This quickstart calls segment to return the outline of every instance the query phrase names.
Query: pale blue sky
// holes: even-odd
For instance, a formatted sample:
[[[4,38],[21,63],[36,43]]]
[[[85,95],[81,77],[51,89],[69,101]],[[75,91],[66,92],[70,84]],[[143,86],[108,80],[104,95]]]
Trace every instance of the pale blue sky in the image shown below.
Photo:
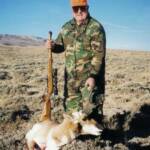
[[[102,23],[106,31],[107,41],[107,48],[114,48],[121,49],[119,48],[125,49],[150,50],[150,0],[89,0],[90,10],[91,15]],[[72,11],[70,5],[70,0],[0,0],[0,33],[23,35],[41,36],[42,37],[47,38],[47,31],[52,30],[55,38],[60,30],[61,26],[67,21],[72,18]]]

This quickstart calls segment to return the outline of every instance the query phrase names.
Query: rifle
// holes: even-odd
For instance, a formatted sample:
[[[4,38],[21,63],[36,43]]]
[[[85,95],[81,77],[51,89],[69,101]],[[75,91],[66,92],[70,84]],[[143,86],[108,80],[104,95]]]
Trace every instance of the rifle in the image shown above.
[[[51,103],[50,96],[52,95],[53,91],[53,82],[52,67],[52,49],[49,48],[48,51],[48,73],[47,88],[47,92],[46,96],[45,93],[42,97],[43,101],[44,101],[44,105],[42,113],[40,120],[41,121],[48,120],[46,119],[51,119]],[[50,30],[49,33],[48,39],[51,40],[52,38],[52,33]]]

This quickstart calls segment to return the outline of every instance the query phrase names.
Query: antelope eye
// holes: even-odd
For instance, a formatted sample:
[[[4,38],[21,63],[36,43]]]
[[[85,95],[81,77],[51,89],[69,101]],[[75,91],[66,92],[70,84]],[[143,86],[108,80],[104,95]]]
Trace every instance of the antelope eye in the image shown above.
[[[82,130],[82,126],[79,122],[78,124],[78,130],[81,131]]]

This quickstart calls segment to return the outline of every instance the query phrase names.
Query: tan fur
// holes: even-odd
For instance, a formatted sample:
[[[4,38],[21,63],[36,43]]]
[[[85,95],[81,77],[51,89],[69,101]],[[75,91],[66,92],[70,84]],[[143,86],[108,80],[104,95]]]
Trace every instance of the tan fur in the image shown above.
[[[29,148],[29,150],[34,150],[33,147],[35,143],[39,145],[40,148],[42,148],[44,144],[46,148],[47,146],[47,150],[51,150],[50,147],[53,147],[53,150],[58,150],[60,146],[61,146],[68,143],[74,139],[79,135],[82,134],[86,134],[99,135],[100,130],[95,126],[96,122],[93,120],[84,120],[86,121],[81,120],[81,112],[78,117],[77,115],[75,118],[71,117],[72,116],[64,115],[64,119],[62,123],[61,124],[57,124],[52,121],[48,120],[43,121],[36,124],[33,127],[27,134],[26,136],[27,142],[27,144]],[[79,121],[76,120],[79,119]],[[81,128],[81,129],[79,128],[80,126]]]
[[[77,124],[74,124],[71,120],[67,119],[65,119],[62,124],[59,125],[54,128],[52,136],[56,139],[60,141],[61,138],[65,135],[70,141],[72,138],[70,132],[74,133],[74,139],[75,137],[76,132],[77,134],[78,128]]]
[[[47,137],[50,136],[55,140],[57,145],[61,145],[61,143],[63,143],[62,139],[65,135],[67,137],[68,141],[68,142],[75,138],[77,135],[77,124],[74,124],[72,119],[70,118],[72,117],[68,117],[64,116],[66,117],[62,123],[61,124],[57,124],[49,120],[46,120],[42,122],[35,124],[32,129],[28,132],[26,136],[27,142],[27,143],[29,150],[34,150],[34,145],[35,143],[39,145],[40,149],[43,139],[45,138],[44,142],[46,146],[47,141]],[[65,142],[64,144],[66,144]]]
[[[85,116],[80,110],[80,112],[76,112],[72,114],[72,117],[64,114],[64,119],[62,123],[60,124],[58,124],[52,121],[50,116],[51,112],[50,107],[49,109],[50,103],[50,99],[49,101],[48,96],[44,95],[43,98],[44,102],[43,113],[42,111],[41,121],[33,126],[33,128],[26,134],[26,138],[28,147],[28,150],[34,150],[35,143],[36,144],[43,150],[44,150],[46,146],[46,150],[52,150],[50,149],[57,150],[58,150],[60,146],[61,146],[68,143],[72,140],[76,138],[78,135],[83,134],[92,134],[94,135],[93,131],[89,130],[92,124],[92,128],[90,129],[96,128],[96,122],[93,120],[83,120]],[[95,135],[98,135],[99,129],[98,131],[98,127],[95,131]],[[83,128],[83,130],[78,127],[79,123]]]
[[[89,119],[91,120],[86,120],[85,123],[87,124],[91,124],[96,125],[97,124],[95,120],[93,119]]]

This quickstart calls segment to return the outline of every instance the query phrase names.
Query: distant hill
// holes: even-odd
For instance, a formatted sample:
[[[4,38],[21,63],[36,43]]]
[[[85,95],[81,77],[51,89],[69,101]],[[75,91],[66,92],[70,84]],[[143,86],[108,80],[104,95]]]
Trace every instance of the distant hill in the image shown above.
[[[5,45],[20,46],[39,46],[44,44],[44,40],[46,40],[40,37],[28,36],[13,35],[7,34],[0,34],[0,43],[1,45]]]

